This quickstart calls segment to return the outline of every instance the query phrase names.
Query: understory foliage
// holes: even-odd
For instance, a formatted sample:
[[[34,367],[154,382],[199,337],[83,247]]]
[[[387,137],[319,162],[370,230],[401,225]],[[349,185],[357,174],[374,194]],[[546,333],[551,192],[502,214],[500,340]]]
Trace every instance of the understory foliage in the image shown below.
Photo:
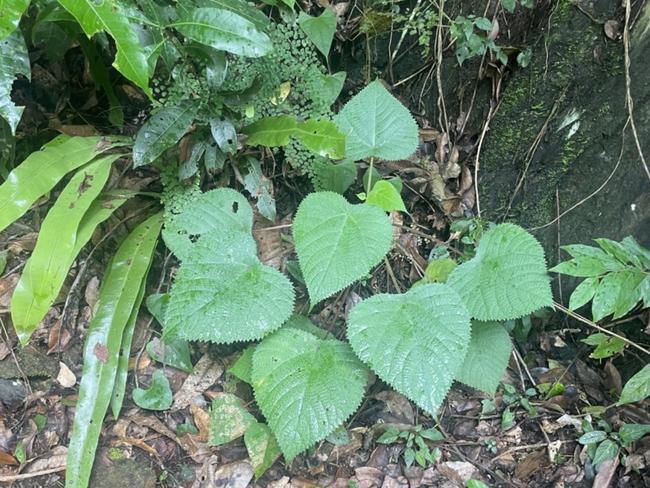
[[[59,188],[58,196],[43,219],[36,245],[12,297],[11,315],[18,338],[25,344],[54,303],[73,264],[98,227],[137,192],[114,188],[110,174],[119,159],[132,158],[134,168],[149,165],[158,170],[163,189],[160,204],[124,237],[106,271],[85,345],[83,374],[68,454],[66,488],[87,487],[102,424],[108,410],[118,419],[123,404],[134,329],[159,237],[179,262],[170,292],[146,297],[147,306],[163,328],[163,337],[147,344],[152,359],[184,371],[192,371],[189,340],[219,344],[248,343],[231,372],[252,387],[264,424],[231,394],[218,394],[212,402],[209,445],[219,445],[242,436],[258,477],[283,453],[288,462],[339,428],[361,405],[371,371],[434,418],[454,380],[494,395],[513,347],[505,323],[554,304],[543,249],[534,237],[515,224],[475,225],[472,254],[457,261],[449,257],[434,260],[424,279],[405,292],[366,297],[349,311],[345,339],[338,339],[294,311],[294,284],[287,275],[261,261],[253,234],[255,212],[274,222],[276,214],[273,186],[263,171],[277,159],[310,179],[315,189],[300,202],[291,226],[296,255],[312,309],[349,286],[366,279],[387,256],[393,245],[392,211],[406,213],[400,178],[382,179],[374,166],[411,157],[418,147],[418,126],[409,112],[378,79],[358,91],[339,111],[335,108],[347,74],[329,72],[327,58],[338,23],[334,11],[325,7],[319,15],[295,14],[294,0],[268,1],[264,11],[241,0],[116,1],[68,0],[30,2],[19,0],[0,5],[0,118],[13,136],[23,111],[9,97],[15,76],[30,76],[28,50],[19,20],[27,18],[34,40],[42,30],[80,45],[86,56],[101,49],[114,56],[113,67],[146,95],[153,109],[134,138],[57,136],[14,168],[0,187],[0,232],[22,216],[42,197]],[[551,270],[586,278],[570,298],[573,309],[592,301],[594,320],[625,315],[641,301],[648,306],[650,256],[631,237],[620,243],[599,239],[600,249],[573,245],[566,249],[574,258]],[[455,21],[451,34],[463,50],[460,61],[497,48],[487,36],[489,20],[475,17]],[[157,373],[148,388],[135,388],[132,400],[143,409],[166,410],[173,402],[167,379]],[[94,81],[107,93],[110,123],[121,127],[125,117],[112,89],[114,81],[98,55],[87,58]],[[650,391],[647,366],[627,384],[620,402],[642,400]],[[368,167],[358,199],[345,196],[362,164]],[[434,455],[422,447],[411,455],[430,462]],[[227,185],[237,180],[250,198]],[[228,434],[223,425],[237,425]]]

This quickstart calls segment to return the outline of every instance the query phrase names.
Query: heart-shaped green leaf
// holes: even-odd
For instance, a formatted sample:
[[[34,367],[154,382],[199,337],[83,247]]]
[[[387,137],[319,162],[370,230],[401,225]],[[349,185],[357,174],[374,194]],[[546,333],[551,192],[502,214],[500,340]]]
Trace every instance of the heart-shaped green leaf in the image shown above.
[[[313,17],[308,15],[301,11],[298,18],[298,23],[300,27],[323,55],[327,57],[329,53],[330,48],[336,29],[337,21],[336,16],[333,10],[329,8],[325,8],[321,15],[317,17]]]
[[[292,328],[283,328],[265,339],[256,347],[253,359],[252,379],[256,399],[288,462],[297,455],[331,433],[347,419],[358,407],[363,397],[368,375],[368,371],[356,357],[348,345],[335,339],[323,340],[307,332]]]
[[[172,402],[172,394],[168,380],[162,371],[156,370],[152,377],[151,383],[148,389],[136,388],[133,392],[133,399],[136,404],[143,409],[160,411],[170,409]]]
[[[389,218],[381,209],[366,204],[358,205],[350,205],[341,195],[331,192],[317,192],[307,196],[300,205],[294,220],[293,233],[297,255],[308,290],[312,306],[366,275],[389,251],[392,239],[392,228]]]
[[[193,247],[193,241],[197,241],[199,237],[212,231],[221,231],[225,229],[237,229],[250,234],[253,221],[253,211],[245,197],[240,193],[228,188],[219,188],[202,194],[178,214],[173,216],[166,224],[162,234],[166,245],[179,259],[184,260]],[[243,243],[249,246],[247,252],[254,255],[256,251],[254,245],[249,238]]]
[[[202,236],[191,248],[178,272],[173,286],[165,320],[164,338],[173,335],[189,340],[200,340],[221,343],[255,340],[280,327],[291,316],[293,305],[293,288],[289,280],[277,270],[261,263],[255,253],[255,242],[250,233],[234,228],[225,228]]]
[[[459,293],[473,318],[485,321],[515,319],[531,313],[541,308],[552,305],[553,301],[543,248],[536,239],[522,228],[513,224],[501,224],[491,228],[482,236],[474,258],[458,267],[450,274],[447,283]]]
[[[455,378],[459,381],[493,396],[496,391],[500,380],[507,366],[512,349],[512,344],[509,334],[499,322],[482,322],[472,321],[471,338],[466,356],[461,369]]]
[[[335,119],[336,125],[346,137],[346,158],[354,160],[360,160],[373,157],[388,160],[396,160],[408,158],[415,152],[418,144],[418,130],[417,125],[407,108],[391,95],[378,80],[371,83],[348,102]]]
[[[393,295],[385,294],[376,295],[363,301],[353,308],[350,314],[347,333],[351,346],[360,358],[369,365],[378,376],[434,416],[462,365],[470,338],[470,324],[469,315],[457,293],[445,284],[428,284],[413,288],[406,293]]]

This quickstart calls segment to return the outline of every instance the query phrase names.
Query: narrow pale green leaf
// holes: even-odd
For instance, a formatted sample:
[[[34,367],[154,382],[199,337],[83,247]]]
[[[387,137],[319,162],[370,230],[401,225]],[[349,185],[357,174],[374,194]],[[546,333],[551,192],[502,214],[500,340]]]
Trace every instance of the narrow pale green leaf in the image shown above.
[[[475,257],[459,266],[450,274],[447,283],[459,293],[473,318],[485,321],[515,319],[531,313],[544,307],[552,305],[552,296],[543,249],[537,240],[523,229],[513,224],[501,224],[491,228],[483,235],[477,248]]]
[[[139,312],[144,296],[146,285],[145,279],[143,280],[132,310],[123,332],[122,337],[114,386],[110,404],[113,418],[118,419],[123,405],[127,382],[132,340]]]
[[[595,444],[601,442],[607,438],[607,432],[599,430],[593,430],[595,431],[590,431],[583,434],[578,440],[579,443],[583,445]]]
[[[119,2],[112,1],[80,0],[58,0],[61,5],[76,18],[88,38],[101,31],[108,33],[114,39],[117,50],[116,58],[113,64],[116,69],[145,92],[149,97],[153,96],[148,85],[149,71],[147,56],[143,45],[138,38],[137,32]]]
[[[253,210],[244,196],[240,193],[228,188],[220,188],[203,193],[180,213],[173,216],[166,223],[162,234],[166,245],[179,259],[184,260],[192,249],[192,244],[201,236],[208,233],[225,229],[240,230],[247,233],[251,233],[253,222]],[[250,252],[255,253],[254,249]]]
[[[354,160],[360,160],[373,157],[388,160],[398,160],[407,158],[413,154],[417,148],[418,142],[418,128],[416,123],[406,107],[390,94],[378,79],[370,84],[348,102],[335,119],[336,124],[341,132],[346,136],[346,152],[345,157]]]
[[[296,138],[311,151],[321,156],[328,157],[332,159],[343,159],[345,152],[345,135],[339,131],[334,123],[325,119],[310,119],[297,125],[295,133]]]
[[[571,295],[569,302],[569,308],[572,310],[576,310],[590,301],[593,297],[598,287],[599,279],[595,277],[591,278],[587,278],[575,288]]]
[[[233,394],[225,393],[220,393],[213,399],[210,414],[210,420],[208,441],[208,445],[213,446],[218,446],[232,441],[244,435],[248,428],[257,423],[255,418],[243,405],[242,400]]]
[[[17,29],[20,20],[29,5],[31,0],[3,0],[0,3],[0,40],[4,39]]]
[[[196,104],[186,100],[179,105],[159,108],[145,123],[138,132],[133,148],[133,155],[134,167],[150,164],[156,160],[164,151],[174,146],[189,129],[196,114]]]
[[[31,71],[27,48],[21,31],[17,29],[7,37],[0,41],[0,116],[6,120],[11,130],[12,135],[15,134],[16,128],[21,118],[24,107],[19,107],[15,105],[11,98],[12,87],[15,79],[18,75],[22,75],[29,79],[31,75]],[[2,19],[0,9],[0,23]]]
[[[317,17],[310,16],[301,11],[298,17],[298,23],[300,27],[307,36],[324,56],[328,56],[333,38],[336,31],[337,19],[333,10],[329,8],[325,8],[321,15]]]
[[[512,344],[509,334],[499,322],[483,322],[473,321],[470,342],[461,370],[455,378],[459,381],[494,396],[502,376],[506,369],[512,349]]]
[[[367,194],[366,203],[377,206],[387,212],[398,211],[407,212],[406,208],[400,194],[391,183],[385,180],[381,180],[374,184],[372,190]]]
[[[294,117],[287,115],[282,115],[278,116],[268,117],[263,118],[244,128],[242,132],[248,136],[247,145],[261,145],[269,147],[280,147],[288,144],[292,136],[294,136],[297,128],[297,123]]]
[[[244,441],[249,457],[254,469],[256,479],[260,478],[273,464],[277,458],[281,455],[281,451],[276,440],[268,426],[262,423],[255,423],[248,428],[244,435]]]
[[[406,293],[393,295],[385,294],[374,295],[355,306],[351,311],[347,331],[349,342],[356,353],[378,376],[432,415],[435,416],[451,385],[461,368],[469,345],[471,327],[468,313],[457,293],[446,284],[428,284],[413,288]]]
[[[169,381],[162,371],[156,370],[153,374],[150,385],[147,389],[137,388],[133,391],[133,399],[136,405],[143,409],[150,410],[161,411],[169,409],[172,404],[172,394]]]
[[[231,11],[217,8],[204,7],[191,9],[177,22],[171,25],[188,38],[211,47],[238,55],[257,58],[268,54],[272,48],[271,40],[266,34],[258,30],[253,22]]]
[[[256,340],[281,326],[292,314],[294,293],[290,280],[277,270],[261,263],[257,257],[255,241],[250,233],[237,229],[225,229],[201,236],[187,255],[176,276],[167,310],[163,339],[174,336],[190,340],[200,340],[218,343],[230,343],[236,341]]]
[[[604,262],[597,258],[586,256],[579,256],[575,258],[561,263],[550,269],[550,271],[577,277],[596,277],[602,275],[608,271],[607,267]]]
[[[596,322],[609,315],[613,314],[615,309],[616,303],[622,287],[626,279],[626,271],[610,273],[603,276],[595,292],[592,302],[592,319]]]
[[[309,293],[312,306],[366,275],[389,251],[392,240],[392,227],[388,216],[379,208],[365,204],[359,205],[350,205],[342,196],[332,192],[319,192],[308,195],[300,205],[293,222],[293,236],[300,265]]]
[[[62,287],[71,265],[76,257],[78,232],[81,222],[95,199],[102,190],[110,174],[111,164],[120,155],[110,155],[98,159],[78,171],[66,186],[48,213],[41,226],[35,248],[26,263],[22,274],[13,294],[11,302],[11,311],[12,321],[18,337],[23,345],[27,343],[30,337],[56,299]]]
[[[254,350],[252,375],[255,397],[288,462],[300,453],[331,433],[353,414],[361,403],[369,372],[355,356],[347,344],[334,339],[323,340],[307,332],[292,328],[283,328],[262,341]]]
[[[87,488],[103,420],[111,400],[117,371],[119,354],[123,332],[130,318],[151,261],[162,223],[162,213],[151,217],[135,228],[119,247],[105,275],[100,290],[97,310],[90,324],[84,349],[84,365],[68,451],[66,474],[66,488]]]
[[[650,364],[648,364],[640,371],[633,376],[625,385],[618,403],[620,405],[641,401],[650,396]]]
[[[99,154],[115,146],[111,140],[98,137],[70,137],[62,135],[49,142],[39,151],[33,153],[9,174],[8,178],[0,187],[0,232],[24,214],[36,200],[48,192],[69,172],[89,162]]]
[[[614,305],[613,319],[616,320],[628,314],[637,304],[642,298],[639,286],[648,275],[645,273],[635,268],[630,268],[624,273],[624,277],[620,285],[619,292]]]

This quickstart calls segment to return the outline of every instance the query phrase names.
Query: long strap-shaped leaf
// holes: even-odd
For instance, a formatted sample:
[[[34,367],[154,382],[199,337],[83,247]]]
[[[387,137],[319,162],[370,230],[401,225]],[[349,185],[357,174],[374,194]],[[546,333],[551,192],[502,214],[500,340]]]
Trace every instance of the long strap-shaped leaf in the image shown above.
[[[115,68],[127,78],[140,87],[151,98],[151,91],[148,85],[149,71],[147,60],[143,45],[140,41],[136,32],[131,25],[125,11],[120,7],[119,3],[114,1],[78,0],[59,0],[60,4],[75,17],[86,34],[89,37],[100,31],[106,31],[114,40],[117,48],[117,52],[114,64]]]
[[[22,344],[26,344],[56,298],[66,277],[69,268],[73,261],[78,228],[81,221],[92,203],[102,190],[110,174],[111,164],[119,155],[110,155],[98,159],[78,171],[68,183],[48,213],[42,224],[34,250],[25,265],[24,270],[12,296],[11,307],[12,320],[17,334]]]
[[[151,217],[137,227],[122,243],[112,261],[101,286],[97,311],[90,324],[84,350],[84,364],[74,422],[67,457],[66,488],[87,488],[102,423],[111,399],[117,371],[119,353],[124,330],[129,320],[151,261],[162,223],[162,213]]]
[[[57,137],[44,146],[42,150],[33,153],[28,157],[15,169],[10,173],[7,179],[0,187],[0,232],[25,213],[36,200],[48,192],[69,172],[86,164],[100,154],[122,143],[121,141],[99,137],[71,137],[63,135]]]

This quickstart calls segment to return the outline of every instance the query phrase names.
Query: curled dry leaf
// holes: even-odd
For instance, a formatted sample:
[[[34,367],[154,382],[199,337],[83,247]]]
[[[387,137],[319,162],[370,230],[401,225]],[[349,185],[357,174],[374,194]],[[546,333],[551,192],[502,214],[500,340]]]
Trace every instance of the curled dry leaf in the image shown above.
[[[220,363],[206,354],[197,363],[194,367],[193,373],[187,377],[180,389],[175,395],[171,410],[173,411],[182,409],[192,404],[195,397],[200,396],[222,376],[223,368]]]
[[[618,39],[620,36],[620,23],[615,20],[607,20],[604,25],[604,30],[605,34],[609,39],[614,40]]]
[[[57,380],[60,385],[65,388],[69,388],[73,387],[76,383],[76,377],[72,371],[68,367],[65,363],[59,361],[59,372],[57,376]]]

